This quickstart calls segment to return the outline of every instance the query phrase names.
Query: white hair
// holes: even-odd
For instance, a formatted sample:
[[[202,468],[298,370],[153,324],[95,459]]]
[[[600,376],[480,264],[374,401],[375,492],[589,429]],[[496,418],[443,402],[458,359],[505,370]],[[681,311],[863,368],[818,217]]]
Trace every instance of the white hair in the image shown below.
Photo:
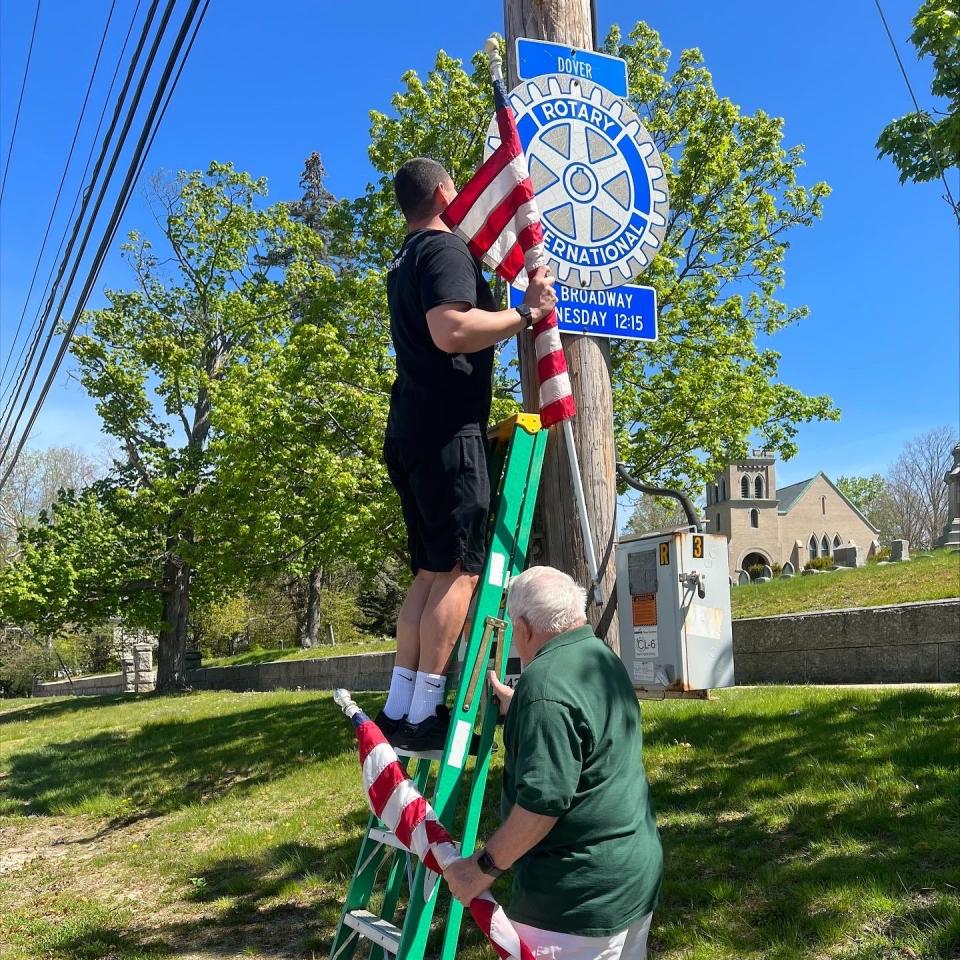
[[[511,581],[508,597],[508,613],[511,619],[522,617],[534,631],[551,637],[585,622],[586,591],[564,572],[548,566],[533,566]]]

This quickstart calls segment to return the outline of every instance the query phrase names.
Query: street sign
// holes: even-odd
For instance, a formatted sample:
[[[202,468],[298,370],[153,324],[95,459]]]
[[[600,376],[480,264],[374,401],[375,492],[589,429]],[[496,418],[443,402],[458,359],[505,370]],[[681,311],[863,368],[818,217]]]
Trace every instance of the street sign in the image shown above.
[[[567,74],[595,82],[619,97],[626,97],[628,92],[627,81],[627,65],[624,59],[583,49],[575,48],[562,44],[524,38],[518,38],[516,42],[517,77],[522,80],[529,80],[547,74]]]
[[[544,228],[544,245],[553,274],[566,286],[595,290],[614,288],[631,281],[647,268],[661,245],[666,229],[668,208],[667,178],[653,140],[627,103],[593,81],[567,74],[549,74],[522,82],[509,93]],[[487,132],[486,157],[500,144],[495,117]]]
[[[557,308],[558,327],[561,332],[613,338],[627,338],[636,340],[653,341],[657,339],[657,314],[656,291],[651,287],[624,284],[612,290],[594,290],[568,287],[557,283],[555,287],[558,299]],[[510,287],[510,306],[515,307],[523,302],[524,292]]]

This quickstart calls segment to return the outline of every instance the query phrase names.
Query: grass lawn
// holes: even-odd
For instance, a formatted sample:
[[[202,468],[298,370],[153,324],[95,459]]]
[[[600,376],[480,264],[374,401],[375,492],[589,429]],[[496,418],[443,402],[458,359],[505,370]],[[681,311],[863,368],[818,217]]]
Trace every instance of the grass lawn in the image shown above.
[[[0,955],[7,960],[109,960],[325,958],[366,818],[351,730],[328,695],[306,692],[253,693],[208,692],[172,697],[0,701]],[[793,960],[798,957],[837,960],[944,960],[960,956],[960,690],[860,690],[768,688],[725,692],[710,701],[644,703],[645,760],[656,800],[667,865],[664,896],[651,932],[651,955],[658,960]],[[492,957],[469,926],[463,960]],[[497,754],[490,797],[491,818],[500,774]],[[366,695],[367,708],[378,709],[381,700]]]
[[[916,556],[910,562],[884,565],[871,564],[854,570],[824,573],[818,576],[797,576],[788,580],[777,579],[765,584],[750,584],[734,587],[731,592],[732,614],[734,618],[767,616],[817,610],[873,606],[960,597],[960,554],[944,549]]]
[[[339,643],[332,645],[323,644],[310,649],[304,649],[294,646],[288,646],[284,648],[256,649],[235,655],[213,658],[203,658],[202,667],[226,666],[263,663],[268,661],[310,659],[365,653],[393,652],[395,648],[395,638],[379,637],[370,637],[351,643]]]

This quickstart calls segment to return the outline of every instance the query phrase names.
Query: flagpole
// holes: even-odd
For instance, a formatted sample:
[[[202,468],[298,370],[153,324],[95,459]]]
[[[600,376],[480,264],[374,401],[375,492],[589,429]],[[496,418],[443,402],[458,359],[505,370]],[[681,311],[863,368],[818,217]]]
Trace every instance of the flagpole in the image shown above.
[[[572,425],[572,417],[562,420],[564,434],[581,531],[589,574],[591,578],[594,603],[598,606],[602,606],[604,601],[595,550],[590,526]],[[489,60],[491,76],[494,82],[503,82],[502,66],[499,39],[495,33],[486,40],[484,48]]]
[[[572,418],[568,418],[563,421],[563,428],[574,491],[586,557],[588,570],[592,580],[592,590],[594,602],[597,606],[602,606],[604,601],[592,535],[590,527],[572,426]]]

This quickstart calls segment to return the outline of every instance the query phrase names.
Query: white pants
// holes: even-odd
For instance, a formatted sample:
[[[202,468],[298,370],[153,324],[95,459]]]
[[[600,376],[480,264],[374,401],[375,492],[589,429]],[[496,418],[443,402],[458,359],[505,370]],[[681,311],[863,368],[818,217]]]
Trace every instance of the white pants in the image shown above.
[[[652,917],[652,913],[640,919],[624,931],[608,937],[590,937],[573,935],[545,930],[514,921],[515,927],[522,940],[530,947],[537,960],[647,960],[646,944]]]

